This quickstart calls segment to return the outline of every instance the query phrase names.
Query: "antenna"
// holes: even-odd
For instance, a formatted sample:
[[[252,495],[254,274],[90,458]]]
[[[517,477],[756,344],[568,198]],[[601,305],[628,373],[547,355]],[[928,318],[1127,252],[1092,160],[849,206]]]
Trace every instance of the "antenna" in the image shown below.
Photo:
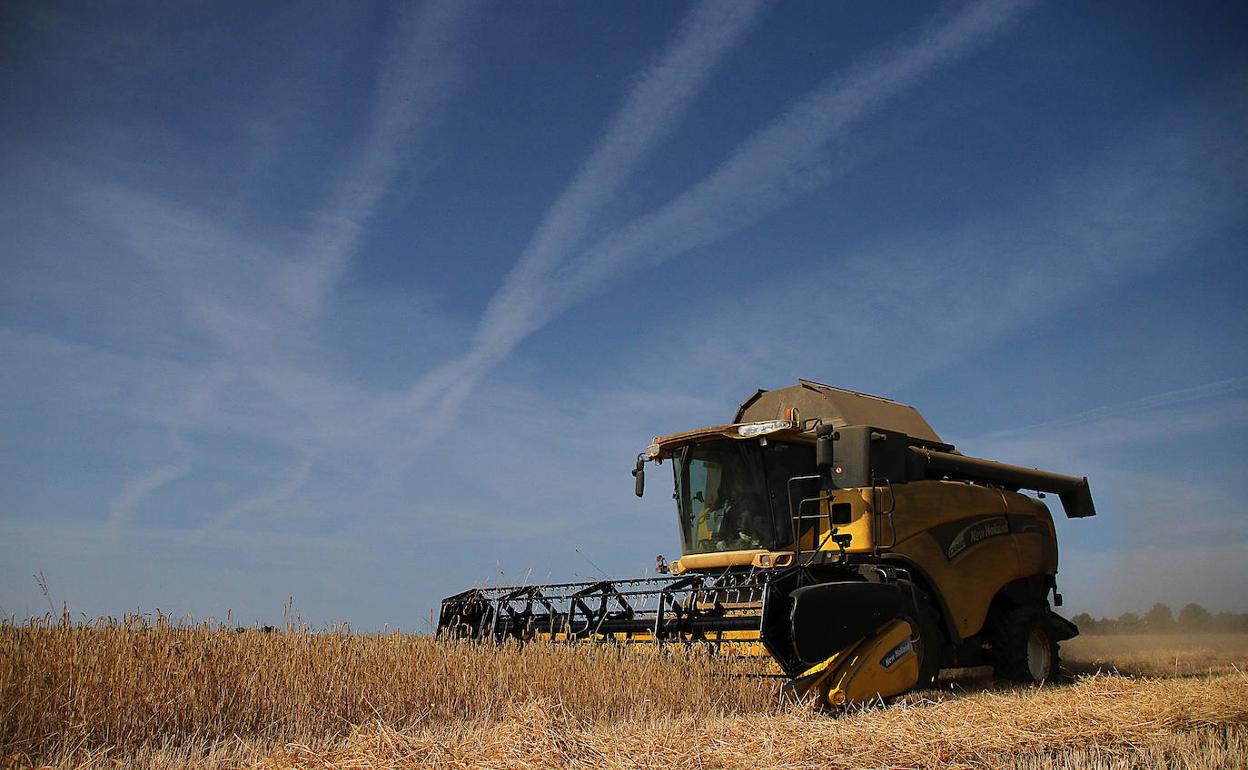
[[[609,575],[583,553],[579,547],[575,547],[575,552],[579,554],[588,563],[604,577],[609,579]]]

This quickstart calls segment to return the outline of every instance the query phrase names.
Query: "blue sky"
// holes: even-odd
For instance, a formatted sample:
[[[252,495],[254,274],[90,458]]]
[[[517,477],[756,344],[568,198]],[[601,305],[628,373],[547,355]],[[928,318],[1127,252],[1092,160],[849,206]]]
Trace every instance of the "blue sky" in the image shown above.
[[[809,378],[911,402],[963,452],[1090,477],[1100,516],[1059,523],[1067,609],[1116,614],[1161,601],[1246,611],[1248,314],[1243,298],[1248,232],[1248,24],[1241,4],[980,2],[890,6],[744,1],[730,3],[80,4],[7,3],[0,13],[0,149],[0,612],[23,616],[48,607],[31,574],[44,573],[53,601],[90,616],[140,609],[271,622],[291,595],[307,620],[420,630],[438,598],[482,581],[638,575],[680,545],[663,478],[637,501],[627,470],[652,436],[727,420],[745,395]]]

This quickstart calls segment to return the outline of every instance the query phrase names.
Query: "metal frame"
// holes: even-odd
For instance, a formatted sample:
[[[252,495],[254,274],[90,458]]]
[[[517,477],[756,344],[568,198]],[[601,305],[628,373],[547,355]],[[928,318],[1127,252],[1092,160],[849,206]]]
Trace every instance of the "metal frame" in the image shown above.
[[[521,642],[540,637],[571,642],[590,638],[603,641],[702,642],[712,645],[743,640],[722,638],[725,631],[760,631],[763,590],[769,576],[764,572],[754,571],[708,574],[524,586],[512,586],[472,589],[443,600],[437,630],[438,637]]]

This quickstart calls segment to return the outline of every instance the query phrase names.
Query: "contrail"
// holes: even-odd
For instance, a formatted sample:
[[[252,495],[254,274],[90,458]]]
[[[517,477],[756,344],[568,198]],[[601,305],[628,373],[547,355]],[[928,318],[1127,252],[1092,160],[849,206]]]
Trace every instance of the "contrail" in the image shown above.
[[[182,440],[176,433],[171,433],[170,439],[177,459],[170,463],[151,469],[142,475],[134,478],[124,484],[120,493],[110,504],[108,518],[108,535],[114,540],[118,540],[126,527],[133,521],[138,503],[147,496],[161,487],[185,476],[191,470],[191,454]]]
[[[1030,4],[1030,0],[980,0],[950,17],[933,21],[910,39],[870,56],[842,75],[832,76],[782,116],[750,138],[710,176],[655,213],[638,219],[590,249],[561,276],[558,295],[550,297],[531,321],[534,329],[600,285],[605,279],[625,269],[656,264],[740,230],[800,196],[826,185],[836,171],[824,158],[827,147],[861,119],[907,89],[915,87],[939,69],[1000,35]]]
[[[325,203],[314,217],[314,227],[298,260],[280,266],[279,275],[272,288],[296,322],[317,316],[326,296],[341,275],[362,234],[394,180],[403,153],[422,141],[448,100],[456,93],[456,82],[461,64],[460,45],[470,14],[478,4],[472,0],[432,0],[415,11],[408,7],[401,11],[379,74],[376,94],[364,138],[344,178],[333,187]],[[116,531],[132,518],[132,511],[145,496],[189,472],[189,460],[158,468],[126,483],[120,496],[110,509],[109,522]],[[291,481],[237,503],[203,528],[199,534],[224,526],[243,513],[271,500],[274,494],[290,495]],[[254,341],[245,335],[228,340],[233,351],[252,358]],[[296,486],[303,483],[307,471],[295,472]]]
[[[206,536],[224,529],[245,514],[262,511],[288,499],[307,483],[313,466],[313,459],[309,456],[302,460],[287,480],[276,486],[241,501],[216,516],[193,534],[192,540],[196,542],[202,541]]]
[[[478,378],[508,356],[520,342],[620,272],[669,259],[742,229],[798,197],[826,184],[834,171],[821,158],[828,145],[873,110],[999,34],[1030,5],[1030,0],[981,0],[926,25],[908,39],[880,51],[828,80],[744,143],[708,177],[659,210],[633,221],[524,287],[526,291],[492,302],[467,353],[452,363],[457,377],[445,377],[445,368],[432,374],[449,382],[433,410],[435,423],[443,424],[452,418]],[[420,431],[424,440],[440,424]]]
[[[1044,422],[987,434],[982,437],[988,439],[999,439],[1021,434],[1087,424],[1123,415],[1127,415],[1220,397],[1248,388],[1248,376],[1222,380],[1191,387],[1168,391],[1125,402],[1103,406],[1075,414]]]
[[[476,0],[431,0],[415,10],[410,6],[402,7],[382,65],[365,139],[360,145],[345,177],[337,184],[319,213],[314,218],[315,226],[302,259],[288,266],[277,285],[291,309],[305,316],[315,314],[346,263],[400,168],[403,152],[422,142],[455,92],[461,64],[459,53],[468,17],[479,4]]]
[[[408,391],[408,408],[421,409],[438,400],[432,421],[419,431],[423,437],[442,430],[440,413],[453,415],[465,396],[458,393],[468,388],[497,361],[490,353],[494,339],[532,312],[548,292],[549,272],[580,246],[595,214],[608,204],[655,147],[675,129],[724,56],[743,38],[766,4],[760,0],[733,2],[705,0],[685,18],[671,43],[638,79],[588,159],[545,214],[537,230],[483,313],[468,352],[429,371]]]
[[[531,305],[540,301],[547,270],[560,262],[580,245],[593,216],[609,203],[656,146],[678,126],[722,59],[739,42],[761,12],[762,1],[732,2],[705,0],[685,18],[672,43],[642,75],[579,172],[546,213],[532,239],[489,304],[479,324],[474,346],[487,348],[493,335],[511,327],[516,317],[526,315]]]

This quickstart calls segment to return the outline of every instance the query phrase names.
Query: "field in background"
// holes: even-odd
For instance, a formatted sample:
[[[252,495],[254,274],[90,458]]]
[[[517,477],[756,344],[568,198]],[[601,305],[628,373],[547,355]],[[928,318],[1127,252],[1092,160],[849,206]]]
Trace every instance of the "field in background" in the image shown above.
[[[905,696],[886,708],[869,707],[834,719],[802,707],[775,707],[775,680],[724,676],[720,662],[704,655],[534,644],[522,648],[448,644],[404,634],[368,635],[295,629],[276,633],[134,618],[82,628],[55,621],[0,627],[0,766],[117,767],[171,768],[592,767],[716,767],[729,768],[1014,766],[1027,768],[1240,767],[1248,766],[1248,634],[1201,637],[1083,637],[1065,645],[1072,670],[1082,673],[1054,686],[1012,689],[973,678]]]
[[[1248,633],[1203,633],[1191,634],[1173,633],[1169,634],[1138,634],[1082,635],[1062,644],[1062,655],[1074,673],[1086,673],[1098,670],[1113,670],[1137,676],[1185,676],[1194,674],[1248,672]]]

